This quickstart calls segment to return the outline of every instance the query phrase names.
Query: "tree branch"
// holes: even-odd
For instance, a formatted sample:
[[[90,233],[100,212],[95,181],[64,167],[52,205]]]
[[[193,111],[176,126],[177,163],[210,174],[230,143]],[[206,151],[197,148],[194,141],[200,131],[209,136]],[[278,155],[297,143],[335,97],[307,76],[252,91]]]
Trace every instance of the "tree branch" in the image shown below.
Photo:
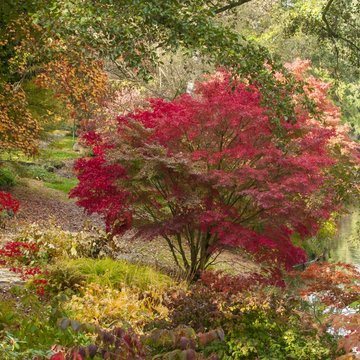
[[[335,38],[335,39],[339,39],[345,42],[349,45],[355,49],[360,52],[360,48],[354,43],[350,40],[340,35],[332,29],[326,16],[329,11],[335,0],[329,0],[324,8],[322,15],[322,19],[325,24],[327,32],[328,32],[329,36]]]
[[[241,1],[232,2],[222,7],[215,10],[215,14],[217,14],[230,10],[234,8],[242,5],[248,2],[253,1],[251,0],[239,0]]]

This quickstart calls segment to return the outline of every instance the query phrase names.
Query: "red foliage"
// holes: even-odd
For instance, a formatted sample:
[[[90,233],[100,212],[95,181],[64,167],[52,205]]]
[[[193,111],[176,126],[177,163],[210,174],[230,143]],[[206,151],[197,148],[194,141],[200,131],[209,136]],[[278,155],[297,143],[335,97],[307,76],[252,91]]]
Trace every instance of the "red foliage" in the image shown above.
[[[88,143],[93,144],[94,157],[78,160],[76,167],[80,184],[70,194],[90,213],[99,213],[105,217],[108,231],[115,233],[123,232],[133,226],[139,230],[139,234],[150,238],[160,236],[165,238],[174,254],[180,258],[184,268],[196,267],[204,270],[213,250],[234,245],[256,254],[262,260],[279,261],[289,267],[305,260],[305,252],[291,243],[291,236],[295,231],[304,237],[316,233],[320,222],[328,217],[337,208],[331,173],[327,170],[337,163],[329,148],[336,134],[335,128],[314,120],[309,112],[297,105],[297,120],[294,124],[285,118],[273,119],[270,109],[262,105],[260,91],[254,86],[248,86],[233,78],[225,71],[205,82],[197,84],[196,91],[193,97],[185,94],[170,102],[159,99],[150,100],[151,110],[134,112],[118,118],[118,131],[106,136],[106,142],[93,133],[87,136]],[[183,241],[192,249],[191,259],[187,259],[182,247]]]
[[[70,356],[66,356],[66,354],[62,352],[59,352],[51,356],[50,360],[84,360],[84,359],[80,354],[76,353],[75,353]]]
[[[77,161],[75,168],[79,173],[78,177],[83,186],[77,188],[72,192],[72,196],[76,196],[80,199],[77,204],[84,207],[91,213],[99,213],[104,215],[107,228],[107,231],[116,233],[127,227],[131,222],[132,218],[130,212],[123,211],[124,205],[128,200],[130,193],[124,189],[120,189],[116,186],[116,182],[120,179],[125,177],[125,169],[121,166],[116,164],[112,165],[107,164],[103,150],[95,146],[96,157],[88,159],[81,159]],[[89,191],[90,187],[93,190]]]
[[[299,277],[302,282],[301,294],[304,296],[312,294],[316,294],[319,299],[328,306],[332,306],[338,308],[343,308],[354,302],[359,300],[360,288],[360,272],[355,266],[344,263],[329,263],[325,262],[321,263],[317,262],[312,264],[303,271],[301,272],[294,271],[289,274],[293,277]]]
[[[22,264],[26,266],[12,266],[9,270],[20,275],[23,280],[32,279],[32,283],[36,289],[36,293],[40,296],[45,296],[45,285],[47,284],[47,280],[41,277],[46,276],[47,272],[38,267],[30,267],[27,265],[31,264],[31,260],[39,251],[38,245],[19,241],[8,241],[0,250],[0,263],[5,266],[9,259],[11,263]]]
[[[0,249],[0,257],[5,258],[2,260],[6,260],[6,258],[11,258],[14,260],[21,260],[25,259],[28,255],[29,254],[33,254],[37,253],[39,249],[36,245],[37,244],[32,244],[25,242],[13,241],[9,241],[1,248]]]
[[[6,192],[0,191],[0,213],[3,211],[11,211],[15,214],[19,209],[20,204],[19,203],[18,201],[12,198],[11,194],[10,194]]]
[[[360,273],[359,269],[352,265],[344,263],[328,263],[324,262],[311,264],[304,272],[293,272],[289,274],[299,280],[299,293],[304,297],[316,295],[316,299],[327,306],[327,324],[333,331],[338,332],[342,335],[339,340],[339,347],[345,350],[349,355],[355,347],[360,351],[360,320],[359,305],[360,283]]]
[[[270,285],[284,287],[285,285],[280,272],[272,273],[271,276],[265,276],[257,273],[253,273],[246,275],[229,275],[219,272],[206,271],[201,274],[201,283],[213,291],[232,295],[255,288],[257,288],[260,286],[265,286]]]
[[[37,295],[42,296],[46,295],[45,294],[45,287],[48,283],[49,282],[45,279],[40,277],[48,274],[48,272],[43,270],[38,267],[13,267],[9,269],[9,270],[16,273],[20,275],[23,280],[27,280],[31,279],[31,282],[35,287]]]
[[[65,356],[63,352],[59,352],[51,356],[50,360],[65,360]]]

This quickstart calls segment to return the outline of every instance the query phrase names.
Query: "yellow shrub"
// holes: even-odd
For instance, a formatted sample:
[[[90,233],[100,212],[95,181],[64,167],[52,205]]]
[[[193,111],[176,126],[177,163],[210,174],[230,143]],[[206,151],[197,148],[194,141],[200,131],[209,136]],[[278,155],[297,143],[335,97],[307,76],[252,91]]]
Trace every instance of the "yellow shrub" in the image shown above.
[[[17,239],[17,241],[22,241],[35,244],[39,247],[39,252],[38,257],[45,261],[50,261],[57,258],[77,258],[83,256],[92,256],[92,253],[97,244],[99,238],[105,234],[91,234],[85,231],[75,232],[65,231],[60,227],[50,222],[47,228],[35,223],[29,225],[22,230]]]
[[[138,332],[142,332],[144,326],[151,321],[163,319],[167,318],[169,310],[163,304],[163,300],[162,295],[154,290],[143,292],[136,289],[124,288],[120,290],[105,287],[91,282],[84,290],[81,296],[75,295],[70,300],[65,306],[65,310],[69,313],[69,317],[77,320],[83,323],[91,323],[107,327],[119,326],[122,327],[131,327]]]

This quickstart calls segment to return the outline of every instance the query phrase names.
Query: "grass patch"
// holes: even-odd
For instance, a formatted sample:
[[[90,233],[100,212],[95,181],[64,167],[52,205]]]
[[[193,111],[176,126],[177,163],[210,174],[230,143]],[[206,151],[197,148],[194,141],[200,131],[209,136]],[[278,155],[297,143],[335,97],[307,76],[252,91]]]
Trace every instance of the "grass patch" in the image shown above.
[[[40,154],[40,157],[46,160],[61,160],[74,159],[78,158],[82,156],[79,152],[75,152],[73,149],[74,141],[71,136],[66,136],[56,140],[52,141],[49,145],[47,149],[43,149]]]
[[[59,176],[55,182],[45,182],[45,186],[49,188],[61,191],[65,193],[69,193],[78,183],[78,180],[76,179],[70,178],[61,178]]]
[[[71,136],[66,136],[62,138],[54,141],[49,144],[49,148],[53,149],[64,150],[73,151],[74,140],[73,139]]]
[[[84,275],[87,283],[96,283],[104,286],[108,286],[114,288],[121,288],[122,285],[126,285],[132,287],[136,287],[142,290],[146,290],[150,288],[164,289],[174,284],[174,281],[169,277],[149,267],[129,263],[125,261],[118,261],[107,258],[101,259],[80,258],[80,259],[65,260],[59,264],[64,269],[69,268],[76,269],[80,275]]]
[[[61,191],[67,193],[78,184],[78,180],[75,178],[68,178],[59,176],[54,172],[57,165],[55,161],[42,165],[38,164],[27,164],[15,162],[8,162],[6,167],[0,168],[0,188],[8,188],[16,184],[16,178],[28,178],[38,180],[43,182],[46,187]]]
[[[38,165],[32,165],[26,168],[24,177],[26,177],[34,179],[43,181],[52,182],[56,181],[57,176],[52,172],[48,171],[44,166]]]
[[[55,160],[60,161],[70,159],[74,159],[78,158],[82,156],[79,152],[75,152],[73,149],[74,142],[72,137],[66,136],[51,142],[46,149],[40,149],[38,154],[36,156],[30,157],[26,155],[19,151],[11,151],[5,152],[0,154],[0,160],[8,161],[31,162],[40,162],[44,160],[47,161]]]
[[[8,151],[4,152],[0,152],[0,160],[5,161],[11,161],[15,162],[15,161],[27,163],[33,163],[36,158],[37,157],[32,156],[28,156],[19,151]]]
[[[40,157],[45,160],[60,160],[75,159],[81,157],[81,154],[73,151],[65,150],[52,149],[48,148],[50,149],[43,149],[41,152]]]

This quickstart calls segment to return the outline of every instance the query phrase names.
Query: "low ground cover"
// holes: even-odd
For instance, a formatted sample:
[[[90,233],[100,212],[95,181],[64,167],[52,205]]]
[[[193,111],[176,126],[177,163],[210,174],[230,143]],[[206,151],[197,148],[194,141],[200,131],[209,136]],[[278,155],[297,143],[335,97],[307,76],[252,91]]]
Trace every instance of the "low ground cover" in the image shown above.
[[[72,172],[72,161],[82,156],[79,151],[74,151],[73,146],[76,141],[73,137],[64,135],[56,135],[49,134],[49,140],[45,142],[45,147],[41,149],[36,157],[32,157],[26,156],[19,152],[6,152],[0,154],[0,159],[3,163],[0,175],[0,187],[5,187],[14,186],[16,182],[20,182],[24,179],[33,179],[41,181],[47,187],[67,193],[79,183]],[[68,169],[60,173],[62,168]]]
[[[284,283],[277,283],[263,274],[228,275],[211,271],[204,273],[201,279],[191,285],[180,282],[150,267],[104,257],[106,250],[99,252],[97,248],[102,244],[99,234],[84,234],[67,232],[55,227],[45,230],[33,225],[13,241],[3,245],[0,251],[1,260],[9,267],[20,270],[26,283],[24,287],[13,287],[0,304],[1,327],[0,332],[0,352],[3,359],[180,359],[334,359],[353,350],[358,331],[352,323],[348,323],[349,340],[344,342],[338,334],[326,331],[331,327],[345,327],[346,321],[340,321],[335,310],[328,314],[322,312],[329,303],[329,297],[320,297],[316,303],[306,302],[306,297],[310,292],[331,293],[331,304],[337,304],[337,300],[358,310],[355,299],[359,291],[357,283],[360,274],[349,266],[328,271],[325,264],[316,264],[305,273],[294,272]],[[342,283],[347,278],[346,287],[335,286]]]

